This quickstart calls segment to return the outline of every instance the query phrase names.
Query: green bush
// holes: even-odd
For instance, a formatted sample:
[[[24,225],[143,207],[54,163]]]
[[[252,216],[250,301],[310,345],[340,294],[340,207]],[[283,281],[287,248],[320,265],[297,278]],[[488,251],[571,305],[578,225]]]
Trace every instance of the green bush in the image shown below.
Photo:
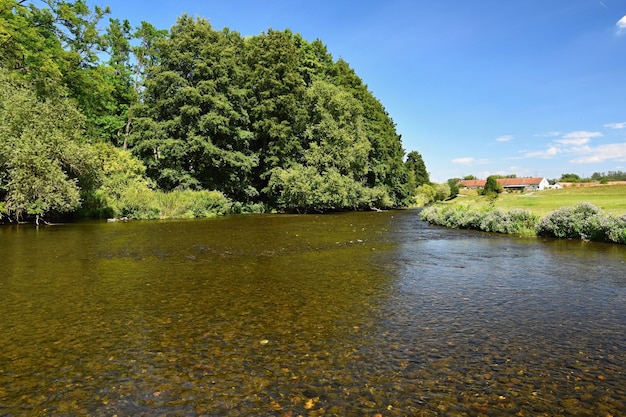
[[[440,204],[427,207],[421,211],[421,219],[433,224],[454,228],[474,229],[489,232],[528,235],[535,235],[545,237],[566,238],[626,244],[626,215],[618,216],[603,213],[600,209],[588,203],[581,203],[574,207],[564,207],[549,214],[540,220],[538,216],[527,210],[516,209],[509,211],[491,208],[472,210],[466,205],[450,205]]]
[[[536,228],[536,234],[539,236],[576,239],[609,242],[626,244],[626,216],[619,217],[608,214],[602,213],[600,209],[589,203],[581,203],[574,207],[565,207],[557,210],[549,214],[543,218]]]
[[[489,232],[530,235],[534,233],[534,228],[539,218],[527,210],[518,210],[504,211],[500,209],[489,209],[473,210],[464,205],[455,206],[439,204],[425,208],[421,213],[421,218],[430,223],[453,228],[474,229]]]

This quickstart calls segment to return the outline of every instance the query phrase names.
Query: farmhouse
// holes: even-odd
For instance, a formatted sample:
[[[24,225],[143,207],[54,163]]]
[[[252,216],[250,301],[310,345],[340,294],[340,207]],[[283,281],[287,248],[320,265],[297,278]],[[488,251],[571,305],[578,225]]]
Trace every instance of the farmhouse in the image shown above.
[[[543,190],[550,187],[549,183],[546,178],[536,177],[538,178],[502,178],[495,180],[502,185],[504,190],[517,191],[528,191]],[[457,183],[458,188],[471,189],[477,189],[484,188],[487,180],[462,180]]]

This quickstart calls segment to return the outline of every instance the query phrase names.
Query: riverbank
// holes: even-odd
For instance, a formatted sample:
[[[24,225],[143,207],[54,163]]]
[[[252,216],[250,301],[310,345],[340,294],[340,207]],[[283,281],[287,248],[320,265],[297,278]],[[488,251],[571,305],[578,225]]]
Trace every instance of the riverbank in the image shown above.
[[[613,243],[626,244],[626,215],[619,216],[608,213],[589,203],[580,203],[573,207],[563,207],[549,213],[543,217],[528,210],[518,208],[510,210],[488,206],[471,207],[465,204],[439,204],[427,207],[421,213],[421,219],[433,224],[453,228],[475,229],[481,231],[529,236],[563,238]]]

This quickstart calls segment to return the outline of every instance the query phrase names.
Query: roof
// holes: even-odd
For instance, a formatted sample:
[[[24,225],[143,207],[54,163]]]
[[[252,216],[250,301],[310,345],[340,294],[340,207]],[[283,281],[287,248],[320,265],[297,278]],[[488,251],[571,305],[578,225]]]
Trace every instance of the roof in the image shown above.
[[[497,179],[497,182],[501,184],[506,187],[507,186],[524,186],[539,185],[544,178],[507,178]]]
[[[474,187],[484,187],[486,183],[486,180],[462,180],[457,183],[457,186]]]

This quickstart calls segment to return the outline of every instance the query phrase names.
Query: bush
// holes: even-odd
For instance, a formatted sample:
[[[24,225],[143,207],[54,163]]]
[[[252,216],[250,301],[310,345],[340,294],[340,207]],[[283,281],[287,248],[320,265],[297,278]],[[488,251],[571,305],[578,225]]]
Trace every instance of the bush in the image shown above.
[[[527,210],[512,210],[507,212],[500,209],[490,209],[472,210],[467,206],[462,205],[456,206],[442,204],[429,207],[421,211],[421,218],[430,223],[453,228],[473,229],[490,232],[513,234],[522,234],[526,235],[533,234],[538,217]]]
[[[536,229],[537,236],[590,240],[626,244],[626,216],[618,217],[602,213],[600,209],[589,203],[581,203],[574,207],[565,207],[557,210],[549,214],[541,220]]]
[[[540,220],[537,216],[526,210],[517,209],[509,211],[491,208],[476,210],[471,210],[467,205],[448,205],[440,204],[428,207],[422,210],[421,219],[433,224],[454,228],[474,229],[489,232],[528,235],[535,235],[544,237],[567,238],[626,244],[626,214],[620,217],[602,213],[600,209],[588,203],[581,203],[574,207],[566,207],[555,211]]]

